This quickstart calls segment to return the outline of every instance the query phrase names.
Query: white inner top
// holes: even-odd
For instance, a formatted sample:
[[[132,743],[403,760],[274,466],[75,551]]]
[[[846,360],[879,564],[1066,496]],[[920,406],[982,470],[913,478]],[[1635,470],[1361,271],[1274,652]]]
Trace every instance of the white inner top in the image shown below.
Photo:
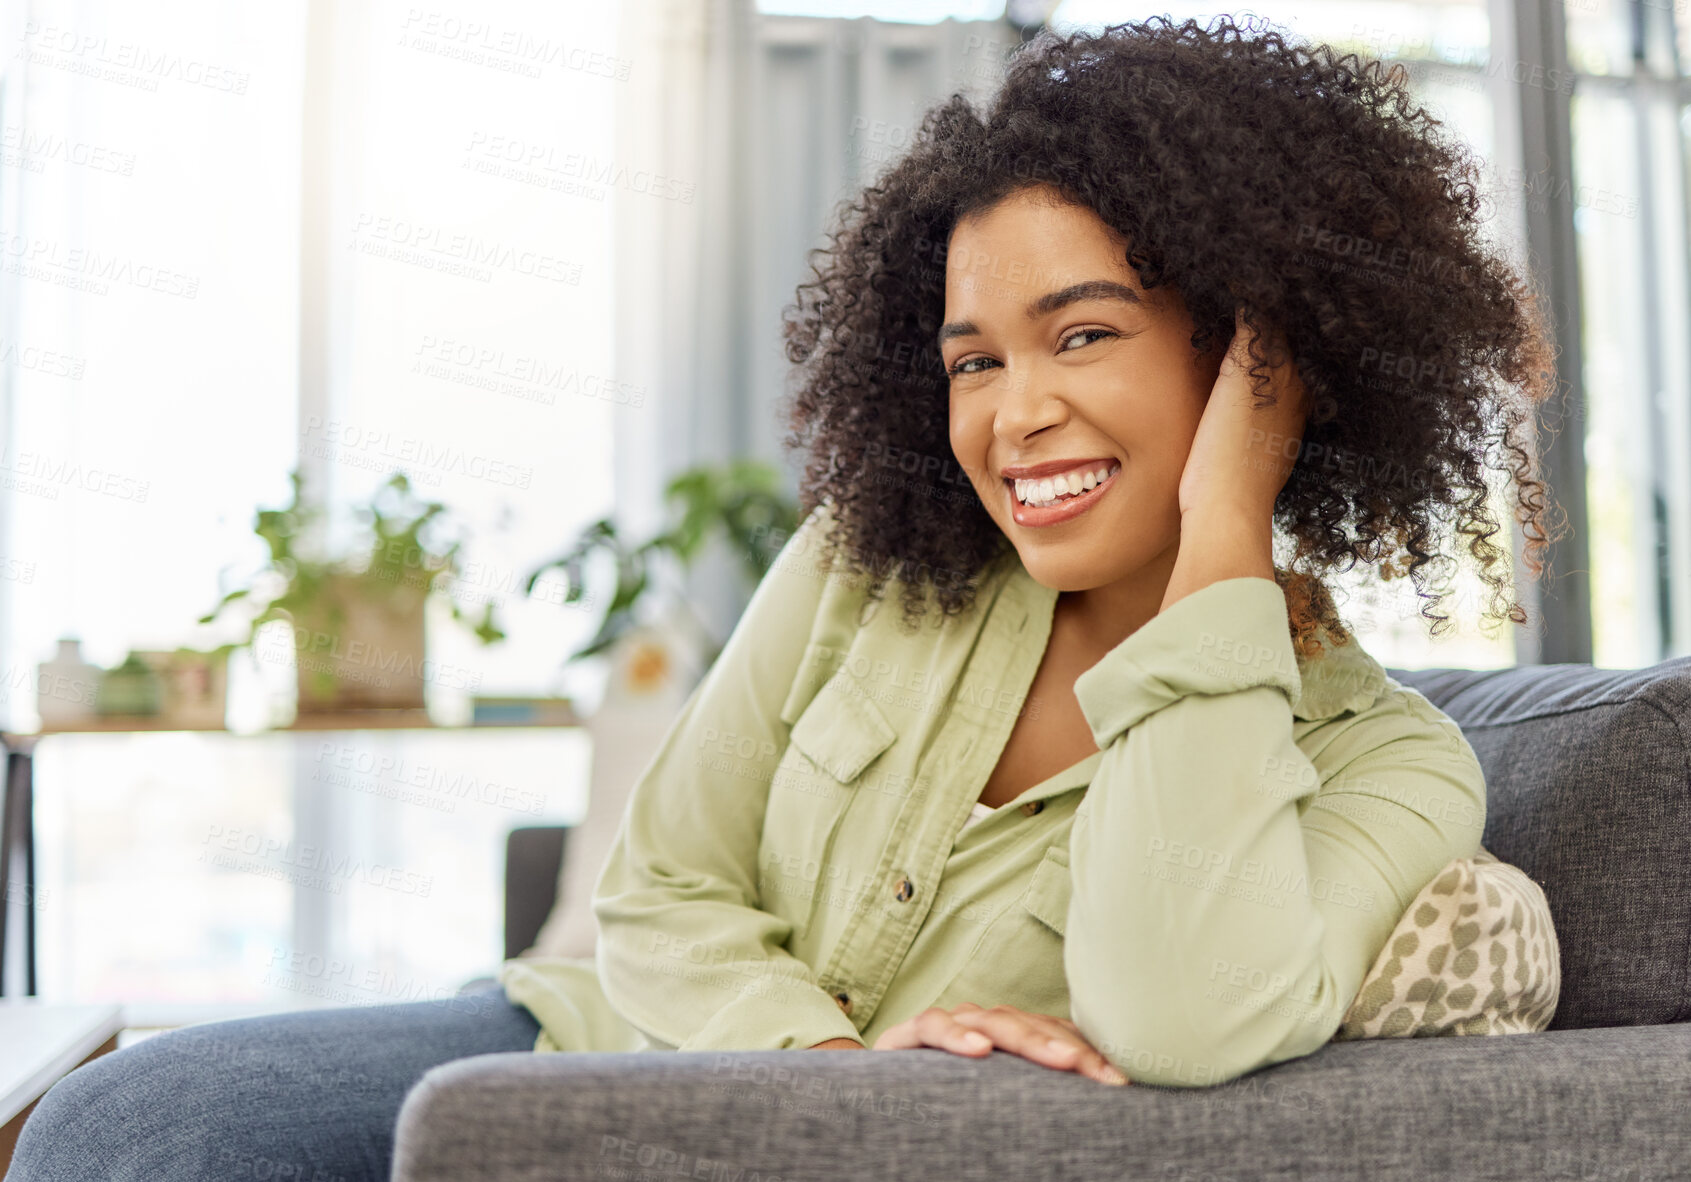
[[[964,830],[996,810],[979,802],[974,805],[970,816],[965,821],[963,826]]]

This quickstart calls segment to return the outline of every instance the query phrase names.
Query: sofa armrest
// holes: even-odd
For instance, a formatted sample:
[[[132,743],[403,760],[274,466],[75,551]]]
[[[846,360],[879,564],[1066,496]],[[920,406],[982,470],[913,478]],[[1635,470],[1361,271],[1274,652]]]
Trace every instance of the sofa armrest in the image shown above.
[[[534,826],[514,829],[508,834],[506,844],[504,941],[505,959],[514,959],[532,945],[555,904],[565,852],[568,826]]]
[[[996,1050],[979,1061],[936,1050],[495,1054],[456,1060],[428,1071],[405,1099],[397,1124],[394,1182],[435,1182],[472,1177],[492,1182],[634,1177],[880,1180],[892,1178],[1193,1179],[1427,1179],[1673,1178],[1691,1176],[1691,1124],[1684,1120],[1683,1099],[1691,1085],[1691,1023],[1489,1036],[1367,1040],[1339,1043],[1212,1088],[1112,1087]]]

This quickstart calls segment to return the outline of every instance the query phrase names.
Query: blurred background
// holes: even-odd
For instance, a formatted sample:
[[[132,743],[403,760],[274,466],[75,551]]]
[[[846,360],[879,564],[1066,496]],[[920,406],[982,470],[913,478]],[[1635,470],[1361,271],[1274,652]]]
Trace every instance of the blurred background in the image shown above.
[[[732,625],[791,519],[797,481],[780,450],[781,318],[833,208],[903,150],[926,108],[955,91],[989,95],[1013,50],[1032,34],[1152,16],[1257,15],[1292,34],[1407,65],[1416,91],[1485,160],[1496,247],[1529,267],[1553,298],[1562,384],[1542,423],[1545,472],[1571,526],[1544,587],[1523,586],[1533,626],[1480,630],[1477,580],[1445,604],[1456,627],[1433,639],[1409,602],[1354,596],[1345,610],[1365,644],[1387,667],[1493,667],[1550,660],[1637,667],[1691,652],[1691,391],[1686,234],[1691,22],[1681,0],[1278,0],[1247,9],[1107,0],[629,0],[474,3],[0,0],[0,726],[8,751],[5,992],[67,1002],[122,1002],[133,1028],[297,1006],[443,997],[498,966],[505,839],[522,826],[577,826],[576,902],[627,787]],[[580,911],[548,920],[550,949],[591,952]]]

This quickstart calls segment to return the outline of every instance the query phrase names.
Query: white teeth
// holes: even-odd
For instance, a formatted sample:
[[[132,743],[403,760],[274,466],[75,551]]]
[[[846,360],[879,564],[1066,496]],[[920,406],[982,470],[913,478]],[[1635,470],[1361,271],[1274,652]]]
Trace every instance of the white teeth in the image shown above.
[[[1018,479],[1013,481],[1014,494],[1021,503],[1035,507],[1042,507],[1051,504],[1061,495],[1066,493],[1072,495],[1095,488],[1119,470],[1119,464],[1111,464],[1095,470],[1077,470],[1054,477],[1035,480]]]

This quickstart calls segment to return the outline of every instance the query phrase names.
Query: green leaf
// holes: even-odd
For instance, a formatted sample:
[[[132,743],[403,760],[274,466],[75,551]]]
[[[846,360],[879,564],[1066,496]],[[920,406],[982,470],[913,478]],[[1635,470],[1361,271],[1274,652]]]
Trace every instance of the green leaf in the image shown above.
[[[652,563],[667,553],[687,570],[714,535],[721,534],[735,551],[751,587],[763,577],[775,549],[770,540],[790,535],[799,523],[796,505],[781,492],[781,473],[771,465],[755,459],[738,459],[723,465],[703,465],[681,472],[667,483],[664,494],[669,521],[650,538],[632,547],[619,535],[612,519],[601,519],[581,530],[562,553],[530,572],[524,582],[524,594],[532,595],[540,578],[549,571],[562,570],[567,586],[564,603],[580,603],[584,596],[586,563],[597,553],[609,554],[615,581],[595,636],[567,658],[566,663],[601,653],[638,620],[638,606],[652,590]],[[721,648],[716,645],[708,657],[713,663]]]

